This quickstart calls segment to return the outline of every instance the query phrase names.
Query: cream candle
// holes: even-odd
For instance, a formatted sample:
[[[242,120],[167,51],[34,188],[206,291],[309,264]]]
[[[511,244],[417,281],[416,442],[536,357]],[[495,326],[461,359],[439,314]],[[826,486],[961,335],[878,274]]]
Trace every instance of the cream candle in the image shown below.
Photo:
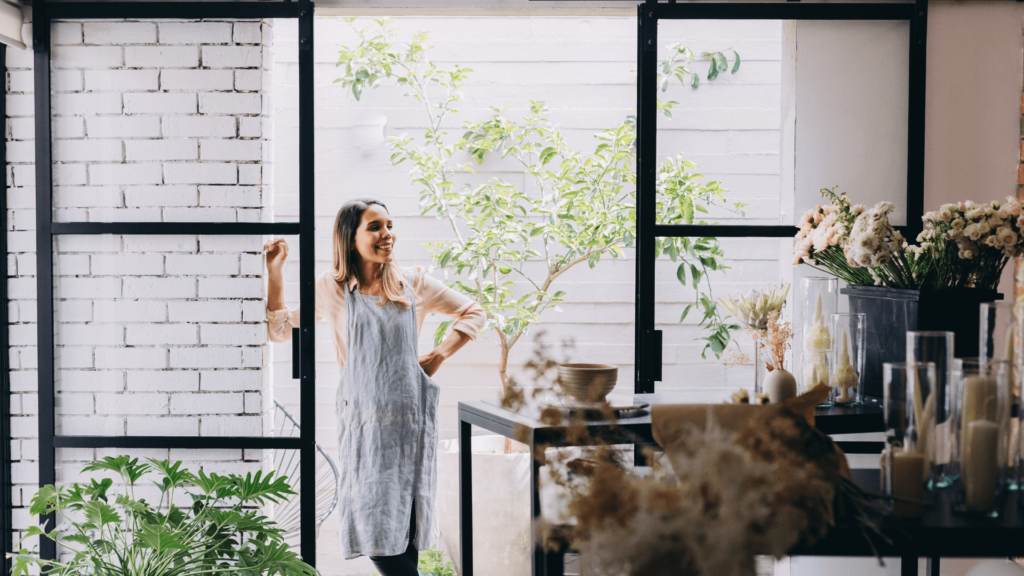
[[[892,462],[892,495],[894,499],[894,513],[900,517],[920,517],[923,513],[924,485],[924,473],[926,461],[923,455],[914,450],[906,451],[898,447],[893,447]]]
[[[960,443],[961,459],[966,461],[967,453],[971,445],[972,423],[983,421],[996,422],[997,396],[996,388],[997,383],[995,378],[986,376],[972,375],[964,378],[962,382],[962,400],[960,432]],[[962,470],[961,475],[965,477],[968,471]]]
[[[835,362],[835,366],[831,375],[831,385],[835,388],[839,388],[840,393],[835,399],[836,404],[848,404],[854,401],[853,397],[850,393],[850,388],[856,388],[859,384],[859,377],[851,363],[847,338],[847,333],[844,329],[842,336],[842,343],[840,352]]]
[[[805,347],[807,351],[825,351],[831,348],[831,336],[825,322],[822,307],[822,299],[820,291],[817,296],[816,309],[811,325],[805,337]]]
[[[981,511],[991,510],[995,504],[998,475],[998,444],[999,434],[998,425],[994,422],[980,420],[968,423],[967,427],[970,431],[968,444],[961,465],[961,473],[965,490],[965,506],[966,510]]]

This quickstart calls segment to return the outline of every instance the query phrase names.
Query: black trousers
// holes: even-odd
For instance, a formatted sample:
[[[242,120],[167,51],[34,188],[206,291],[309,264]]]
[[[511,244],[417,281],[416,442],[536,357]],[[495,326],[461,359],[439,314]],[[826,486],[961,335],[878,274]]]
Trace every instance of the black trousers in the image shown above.
[[[371,560],[377,569],[380,576],[418,576],[418,552],[414,545],[416,530],[415,499],[410,517],[409,542],[405,553],[393,556],[370,556]]]

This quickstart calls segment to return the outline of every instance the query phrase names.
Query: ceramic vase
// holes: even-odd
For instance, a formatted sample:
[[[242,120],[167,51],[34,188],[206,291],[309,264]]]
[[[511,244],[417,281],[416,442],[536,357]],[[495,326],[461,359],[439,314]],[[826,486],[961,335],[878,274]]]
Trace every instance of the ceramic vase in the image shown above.
[[[797,396],[797,386],[795,377],[788,371],[784,369],[775,369],[768,373],[764,381],[763,386],[765,393],[768,395],[770,404],[780,404],[785,400]]]

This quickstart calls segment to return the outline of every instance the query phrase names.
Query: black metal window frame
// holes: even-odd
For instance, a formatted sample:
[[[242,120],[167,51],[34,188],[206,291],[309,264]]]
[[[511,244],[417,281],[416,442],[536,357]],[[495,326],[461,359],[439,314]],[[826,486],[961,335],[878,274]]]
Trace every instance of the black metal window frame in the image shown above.
[[[657,223],[656,208],[657,148],[657,67],[658,25],[660,20],[874,20],[909,21],[909,101],[907,167],[907,226],[897,227],[908,237],[915,238],[922,228],[924,179],[926,46],[928,0],[917,0],[905,3],[764,3],[726,2],[660,3],[655,0],[647,0],[638,6],[637,155],[637,214],[635,291],[635,356],[634,387],[635,393],[654,393],[656,382],[662,379],[662,333],[655,325],[655,247],[658,238],[682,237],[777,238],[793,237],[798,229],[794,226],[772,225],[670,225]]]
[[[313,353],[299,355],[296,378],[300,378],[300,437],[71,436],[55,434],[54,373],[53,238],[60,235],[299,235],[300,303],[314,302],[314,140],[313,27],[314,5],[310,0],[282,1],[202,2],[33,2],[33,12],[37,279],[39,446],[39,485],[56,483],[55,454],[56,448],[193,449],[296,449],[301,454],[300,482],[301,554],[306,563],[316,566],[315,496],[315,361]],[[52,179],[50,22],[62,19],[215,19],[298,19],[299,44],[299,222],[270,223],[180,223],[146,222],[103,223],[52,221]],[[314,350],[314,306],[301,306],[298,344],[302,350]],[[55,542],[41,538],[40,551],[44,558],[56,558]],[[52,518],[41,518],[41,523],[53,529]]]

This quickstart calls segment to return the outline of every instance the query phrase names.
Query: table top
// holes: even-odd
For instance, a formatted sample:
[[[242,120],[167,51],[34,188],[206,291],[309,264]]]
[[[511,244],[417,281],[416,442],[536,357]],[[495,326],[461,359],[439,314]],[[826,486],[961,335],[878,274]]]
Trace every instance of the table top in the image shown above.
[[[993,518],[966,516],[952,512],[949,492],[933,493],[934,504],[926,507],[921,519],[892,519],[883,531],[893,542],[887,543],[875,536],[872,541],[879,554],[883,556],[1000,557],[1024,555],[1024,512],[1019,491],[1007,491],[999,515]],[[791,551],[791,555],[854,556],[871,556],[875,554],[858,528],[839,526],[832,529],[825,538],[809,547],[799,547]],[[877,494],[879,490],[879,470],[855,469],[853,473],[854,482],[867,492]]]
[[[515,412],[502,408],[497,400],[459,402],[460,419],[514,439],[513,428],[518,425],[530,430],[536,441],[552,445],[559,444],[566,427],[548,425],[539,421],[536,411],[527,410]],[[881,402],[873,398],[867,398],[865,404],[860,406],[838,406],[816,409],[815,426],[825,434],[842,434],[884,431]],[[620,443],[652,443],[650,409],[619,419],[613,424],[606,420],[596,419],[587,421],[588,431],[592,437],[603,442],[612,441]],[[631,394],[633,404],[683,403],[680,395],[671,393]]]

